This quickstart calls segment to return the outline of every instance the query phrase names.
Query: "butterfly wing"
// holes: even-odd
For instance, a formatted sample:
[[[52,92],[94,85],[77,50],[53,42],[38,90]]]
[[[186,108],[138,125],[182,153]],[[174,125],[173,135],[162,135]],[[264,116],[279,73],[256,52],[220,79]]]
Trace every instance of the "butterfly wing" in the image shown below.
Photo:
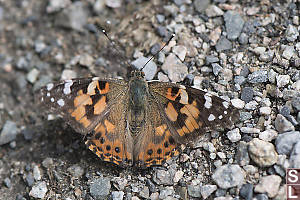
[[[59,83],[51,83],[40,89],[36,97],[39,101],[51,111],[61,115],[76,131],[85,135],[90,133],[86,143],[90,149],[98,156],[105,161],[109,161],[118,164],[131,164],[132,160],[132,150],[133,140],[126,127],[126,122],[128,99],[128,83],[122,80],[106,79],[101,79],[97,78],[89,78],[66,80]]]
[[[161,105],[160,110],[165,119],[171,126],[175,128],[175,131],[171,132],[177,143],[186,143],[199,136],[207,131],[215,130],[222,127],[227,128],[232,127],[233,123],[239,119],[239,112],[228,102],[216,96],[201,90],[190,87],[187,87],[171,83],[153,82],[149,82],[149,90],[156,100]]]

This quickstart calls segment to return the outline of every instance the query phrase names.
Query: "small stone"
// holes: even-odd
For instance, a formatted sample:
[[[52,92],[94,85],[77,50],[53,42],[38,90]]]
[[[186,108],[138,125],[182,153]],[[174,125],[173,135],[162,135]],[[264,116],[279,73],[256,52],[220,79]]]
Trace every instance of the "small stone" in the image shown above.
[[[243,109],[245,105],[245,102],[240,99],[232,99],[231,102],[234,107],[238,109]]]
[[[292,131],[290,132],[286,132],[278,135],[278,136],[276,139],[275,146],[276,144],[276,149],[279,154],[290,155],[291,152],[295,144],[299,141],[300,141],[300,132],[296,131]]]
[[[98,14],[101,14],[105,8],[105,6],[106,2],[102,0],[96,0],[93,6],[93,10]]]
[[[205,142],[203,145],[203,149],[212,153],[213,152],[217,151],[216,150],[213,144],[214,143],[209,142]]]
[[[243,127],[240,129],[242,133],[247,133],[250,134],[248,133],[252,134],[256,133],[260,133],[260,129],[255,128],[251,127]]]
[[[218,41],[215,47],[216,47],[216,51],[219,52],[232,49],[232,44],[229,40],[224,37],[221,37]]]
[[[94,59],[91,55],[87,54],[82,54],[81,56],[80,54],[79,64],[86,67],[91,67],[94,62]]]
[[[300,97],[293,97],[292,102],[293,109],[294,108],[298,111],[296,112],[300,112]]]
[[[253,100],[254,92],[252,87],[244,87],[241,94],[241,99],[246,103],[251,102],[249,101]],[[243,77],[242,75],[241,77]]]
[[[170,172],[165,170],[160,170],[160,169],[156,171],[153,177],[153,181],[160,185],[171,185],[173,184],[173,180],[174,176],[173,174],[172,176]]]
[[[139,191],[139,196],[143,198],[144,199],[148,199],[150,194],[149,189],[147,186],[144,186],[140,192]]]
[[[174,183],[178,183],[181,178],[183,177],[184,173],[183,171],[179,170],[178,172],[177,170],[174,176],[173,181]]]
[[[189,185],[188,184],[187,189],[189,196],[196,198],[200,198],[201,196],[201,186],[199,185]]]
[[[42,182],[37,182],[32,188],[29,194],[29,196],[33,197],[34,198],[44,199],[45,196],[47,192],[48,191],[47,186],[45,181],[40,181]]]
[[[170,53],[168,57],[166,59],[164,63],[161,68],[168,76],[172,82],[178,82],[183,81],[187,74],[188,74],[188,70],[187,66],[180,61],[173,53]]]
[[[106,0],[105,3],[106,1],[106,6],[112,8],[117,8],[121,7],[122,3],[122,0]]]
[[[147,58],[143,56],[135,60],[131,63],[136,69],[141,70],[145,73],[145,76],[146,80],[152,80],[154,77],[157,71],[157,65],[149,58]],[[148,63],[147,64],[147,65],[144,64]]]
[[[278,132],[276,130],[270,129],[268,129],[264,131],[259,133],[259,138],[262,140],[269,142],[276,138],[278,136]]]
[[[240,131],[237,127],[236,129],[234,129],[230,131],[227,132],[227,136],[230,141],[232,142],[236,142],[240,141],[241,137]]]
[[[15,122],[11,121],[7,120],[9,121],[6,121],[2,129],[0,136],[0,145],[6,144],[16,139],[16,137],[18,133],[18,129]]]
[[[215,185],[205,185],[200,187],[200,192],[202,196],[203,199],[207,199],[213,192],[217,190],[217,186]]]
[[[159,24],[160,22],[160,24],[163,23],[165,20],[165,16],[160,14],[158,14],[157,13],[156,18]]]
[[[292,42],[296,41],[299,35],[299,32],[296,27],[290,24],[289,24],[287,28],[285,33],[287,41]]]
[[[237,150],[235,156],[237,163],[242,166],[248,165],[250,161],[250,159],[248,151],[248,144],[246,142],[242,141],[238,144]]]
[[[84,172],[84,170],[81,166],[74,164],[76,165],[73,165],[66,170],[73,176],[71,177],[77,178],[81,178],[79,177],[83,176]]]
[[[277,86],[279,87],[283,87],[287,85],[290,81],[290,76],[288,75],[278,75],[276,78],[277,82]]]
[[[217,184],[220,188],[226,189],[234,187],[240,185],[244,182],[244,177],[245,175],[243,171],[240,167],[239,165],[231,165],[227,164],[229,165],[224,165],[217,168],[214,173],[213,172],[212,178]]]
[[[48,158],[44,159],[42,163],[43,167],[47,168],[47,169],[51,167],[52,165],[53,167],[53,163],[54,163],[52,158]]]
[[[266,115],[264,116],[269,115],[270,115],[272,110],[271,109],[270,107],[261,107],[259,110],[261,115]]]
[[[155,55],[160,51],[161,47],[159,43],[155,43],[155,44],[151,46],[150,51],[151,54],[154,55]]]
[[[243,19],[238,12],[233,11],[229,10],[224,14],[224,18],[227,35],[228,39],[233,40],[237,39],[239,36],[241,32],[244,25],[244,21]]]
[[[121,191],[124,190],[124,189],[126,186],[128,182],[127,179],[118,177],[114,177],[112,180],[114,187]]]
[[[256,110],[256,109],[258,105],[258,103],[257,102],[253,100],[253,101],[248,102],[245,106],[245,109],[248,110]]]
[[[35,181],[32,173],[30,173],[26,175],[25,179],[28,186],[31,187],[34,183]]]
[[[47,13],[53,13],[59,11],[64,8],[65,8],[71,4],[72,2],[69,0],[49,0],[48,4],[46,8]]]
[[[238,39],[239,43],[243,45],[243,44],[247,44],[248,42],[249,36],[245,33],[241,33]]]
[[[265,53],[266,49],[266,47],[259,47],[261,46],[254,48],[252,51],[257,55],[261,55]]]
[[[279,185],[280,187],[281,180],[280,176],[276,175],[268,175],[270,176],[265,176],[261,178],[259,184],[255,186],[255,187],[254,191],[258,193],[267,193],[268,197],[271,198],[275,197],[277,194],[279,190]]]
[[[77,73],[75,71],[68,69],[64,69],[61,76],[61,80],[68,80],[72,79],[77,78]]]
[[[215,56],[211,55],[209,55],[205,57],[205,61],[207,65],[214,63],[215,63],[219,62],[219,58]]]
[[[206,8],[205,12],[208,17],[213,17],[222,16],[224,14],[223,10],[222,10],[218,7],[215,5],[209,5],[207,9]]]
[[[44,51],[47,47],[47,46],[44,42],[37,40],[37,42],[36,40],[34,44],[35,50],[37,53],[42,53],[42,51]]]
[[[288,60],[289,60],[294,57],[295,57],[296,52],[295,51],[294,46],[286,46],[282,54],[282,57]]]
[[[212,63],[213,72],[216,77],[220,72],[221,72],[223,68],[217,63]]]
[[[90,194],[96,199],[106,199],[107,197],[110,193],[111,186],[110,179],[105,177],[101,177],[94,180],[90,185]]]
[[[180,60],[183,61],[184,61],[187,51],[187,48],[185,46],[179,45],[178,46],[174,46],[172,49],[172,52],[176,55],[177,55]]]
[[[11,186],[11,181],[8,177],[4,179],[4,184],[7,188],[11,188],[12,184]]]
[[[210,0],[195,0],[193,1],[195,9],[195,10],[200,13],[204,12],[210,4]]]
[[[42,172],[40,168],[36,165],[34,165],[33,170],[33,176],[36,181],[38,181],[42,179]]]
[[[287,120],[283,115],[279,114],[278,114],[275,120],[275,126],[276,130],[280,133],[282,133],[290,131],[294,131],[295,129],[295,128],[292,123]]]
[[[112,199],[115,200],[123,200],[124,192],[122,191],[113,191],[112,194]]]
[[[267,142],[259,139],[258,138],[254,138],[249,144],[248,150],[249,152],[249,154],[252,160],[261,167],[266,167],[274,165],[277,161],[278,159],[278,155],[272,143]]]
[[[295,144],[289,159],[291,169],[292,168],[300,168],[300,140],[298,140],[296,144]]]
[[[246,82],[246,78],[243,76],[235,76],[234,79],[234,83],[241,85],[242,85]],[[241,98],[244,102],[246,99],[246,97],[242,96],[246,94],[242,94],[244,93],[242,91]]]
[[[240,112],[240,121],[244,121],[248,120],[252,118],[252,114],[249,112]]]
[[[269,200],[268,196],[265,194],[259,194],[257,195],[256,195],[254,199],[257,200]]]
[[[174,189],[173,186],[168,186],[166,187],[160,191],[159,198],[160,199],[167,199],[171,197],[171,195],[175,194],[174,193]]]
[[[268,81],[268,72],[264,70],[258,70],[260,71],[256,71],[251,74],[248,75],[248,82],[251,83],[264,83]]]
[[[253,196],[253,184],[249,183],[245,184],[241,187],[241,188],[239,193],[242,198],[243,196],[243,199],[248,200],[252,200]]]
[[[34,68],[27,74],[26,79],[31,83],[35,83],[35,82],[37,79],[40,72],[40,71],[35,68]]]

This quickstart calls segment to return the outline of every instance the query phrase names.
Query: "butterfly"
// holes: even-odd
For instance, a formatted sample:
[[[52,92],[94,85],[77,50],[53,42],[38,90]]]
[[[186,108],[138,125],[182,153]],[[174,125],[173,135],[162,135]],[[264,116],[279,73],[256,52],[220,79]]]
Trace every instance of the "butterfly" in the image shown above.
[[[111,162],[123,167],[130,166],[134,166],[145,168],[155,165],[162,165],[163,163],[179,153],[179,146],[190,142],[207,131],[213,130],[219,127],[231,127],[235,121],[239,118],[239,112],[227,101],[204,91],[191,87],[177,84],[155,81],[146,81],[143,71],[133,70],[128,81],[121,79],[103,79],[98,77],[88,78],[79,78],[70,80],[66,80],[56,83],[50,83],[43,87],[38,92],[37,97],[40,102],[52,112],[60,115],[78,132],[86,136],[86,146],[104,161]]]

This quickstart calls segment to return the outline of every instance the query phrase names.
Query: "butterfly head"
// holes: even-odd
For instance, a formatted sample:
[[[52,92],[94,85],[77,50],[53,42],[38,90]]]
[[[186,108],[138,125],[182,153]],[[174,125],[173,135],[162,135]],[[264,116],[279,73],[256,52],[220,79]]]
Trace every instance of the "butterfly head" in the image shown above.
[[[133,79],[137,79],[144,80],[145,79],[145,75],[144,72],[137,70],[135,70],[131,72],[131,74],[130,78]]]

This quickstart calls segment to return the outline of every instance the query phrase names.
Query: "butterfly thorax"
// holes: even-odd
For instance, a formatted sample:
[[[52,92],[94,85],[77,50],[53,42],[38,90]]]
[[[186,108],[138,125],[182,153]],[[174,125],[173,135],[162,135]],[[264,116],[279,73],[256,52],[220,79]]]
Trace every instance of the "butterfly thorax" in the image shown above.
[[[133,135],[137,134],[145,122],[146,114],[145,116],[146,111],[146,107],[147,99],[149,94],[147,82],[145,81],[143,72],[138,71],[134,71],[130,79],[129,84],[129,127]]]

